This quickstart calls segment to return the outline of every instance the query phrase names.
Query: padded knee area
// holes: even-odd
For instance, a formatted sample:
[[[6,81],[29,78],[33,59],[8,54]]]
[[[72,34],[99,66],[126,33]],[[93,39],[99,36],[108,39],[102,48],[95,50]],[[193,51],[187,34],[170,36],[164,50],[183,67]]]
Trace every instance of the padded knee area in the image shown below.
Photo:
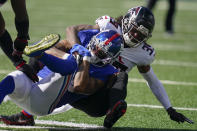
[[[10,94],[14,91],[14,87],[15,87],[14,81],[12,76],[7,76],[7,77],[3,79],[0,83],[0,103],[1,103],[6,95]]]

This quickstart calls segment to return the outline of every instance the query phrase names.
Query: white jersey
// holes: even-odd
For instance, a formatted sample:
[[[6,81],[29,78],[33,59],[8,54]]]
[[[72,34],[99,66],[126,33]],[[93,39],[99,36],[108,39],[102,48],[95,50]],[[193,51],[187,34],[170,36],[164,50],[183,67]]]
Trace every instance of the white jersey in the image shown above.
[[[149,65],[154,61],[155,55],[155,50],[149,45],[145,43],[143,43],[138,46],[134,48],[123,48],[123,50],[120,55],[118,59],[118,61],[127,67],[126,73],[127,72],[131,71],[134,66],[145,66]],[[166,109],[170,107],[171,107],[171,105],[166,92],[163,86],[160,81],[159,81],[151,68],[147,73],[141,73],[141,74],[147,81],[148,85],[153,93],[165,108]],[[107,30],[112,30],[117,31],[121,36],[122,34],[121,28],[112,17],[106,16],[102,16],[96,20],[96,24],[98,24],[100,28],[100,31]]]
[[[150,65],[154,60],[155,52],[153,48],[145,43],[143,43],[138,46],[139,47],[133,48],[123,48],[123,50],[118,59],[120,63],[121,63],[128,67],[127,72],[128,73],[133,67],[137,65],[137,66],[141,66]]]
[[[133,48],[123,48],[123,50],[119,57],[118,61],[128,67],[127,72],[129,72],[133,67],[137,65],[137,66],[141,66],[150,65],[154,60],[155,52],[153,48],[149,45],[145,43],[143,43],[138,46],[139,47]],[[117,32],[121,35],[122,35],[121,27],[117,24],[113,18],[109,16],[104,16],[100,17],[94,22],[99,25],[100,31],[107,30],[113,30]]]

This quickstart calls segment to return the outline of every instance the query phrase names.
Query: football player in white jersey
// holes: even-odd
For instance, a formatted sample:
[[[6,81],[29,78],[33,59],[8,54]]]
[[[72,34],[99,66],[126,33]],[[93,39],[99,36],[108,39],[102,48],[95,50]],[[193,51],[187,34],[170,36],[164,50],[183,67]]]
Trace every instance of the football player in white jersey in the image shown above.
[[[131,71],[133,67],[137,66],[140,73],[144,78],[147,82],[151,90],[158,100],[164,107],[172,120],[177,121],[178,123],[186,121],[190,123],[194,123],[180,113],[175,110],[170,103],[168,96],[162,84],[156,76],[153,71],[150,65],[154,60],[155,50],[149,45],[145,42],[151,37],[155,22],[154,17],[151,11],[145,7],[139,6],[140,7],[131,8],[126,14],[115,19],[109,16],[102,16],[96,20],[96,25],[79,25],[68,27],[66,31],[67,40],[62,42],[63,46],[65,43],[66,48],[70,48],[72,45],[72,43],[80,43],[83,39],[79,38],[79,33],[82,32],[94,31],[95,34],[101,31],[110,29],[116,31],[123,36],[124,40],[124,47],[118,59],[114,64],[116,66],[122,70],[121,74],[117,79],[110,90],[102,90],[86,98],[82,99],[71,104],[72,106],[85,112],[91,116],[95,116],[96,117],[105,115],[107,109],[109,109],[106,117],[104,123],[104,127],[111,128],[116,121],[125,113],[126,109],[122,111],[122,104],[124,108],[125,103],[124,99],[126,98],[126,87],[128,79],[128,75],[127,73]]]
[[[142,6],[130,8],[126,14],[115,19],[109,16],[102,16],[96,20],[96,25],[79,25],[68,27],[66,31],[67,33],[68,41],[73,43],[79,41],[77,33],[83,30],[90,30],[92,29],[100,31],[111,29],[116,31],[123,36],[124,42],[124,47],[116,63],[113,63],[118,66],[127,73],[131,71],[133,67],[137,66],[139,72],[143,76],[151,90],[158,100],[163,106],[169,115],[171,119],[178,122],[178,123],[186,121],[190,123],[194,123],[180,113],[177,112],[172,106],[169,99],[164,87],[151,68],[151,64],[154,60],[155,56],[155,52],[154,48],[147,44],[146,41],[152,36],[152,32],[154,28],[155,23],[154,16],[150,10]],[[113,108],[106,117],[104,123],[104,127],[112,127],[115,121],[111,112],[113,112]],[[73,103],[71,104],[72,106],[82,110],[85,110],[91,114],[91,111],[94,112],[92,108],[88,108],[84,109],[80,103],[85,102],[79,99],[79,102]],[[119,96],[120,92],[114,92],[114,96]],[[120,96],[119,100],[125,97]],[[96,104],[99,100],[97,98]],[[119,86],[122,84],[116,84]]]

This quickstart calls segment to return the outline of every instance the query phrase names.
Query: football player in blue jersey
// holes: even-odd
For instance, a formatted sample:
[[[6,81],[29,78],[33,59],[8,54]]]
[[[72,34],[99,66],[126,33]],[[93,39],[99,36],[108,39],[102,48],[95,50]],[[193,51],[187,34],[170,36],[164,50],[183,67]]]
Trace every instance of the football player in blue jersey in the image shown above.
[[[124,101],[126,94],[125,96],[126,91],[127,79],[124,79],[125,77],[128,78],[127,74],[123,72],[119,72],[121,73],[109,78],[111,79],[107,81],[108,85],[107,83],[108,88],[101,88],[97,86],[100,82],[98,81],[94,83],[94,82],[90,85],[85,88],[76,88],[72,91],[76,93],[84,94],[84,93],[88,95],[88,100],[91,98],[99,98],[99,103],[93,106],[88,105],[88,107],[85,107],[82,102],[79,103],[83,105],[84,109],[93,107],[93,111],[84,110],[82,110],[88,114],[88,115],[96,117],[100,117],[106,115],[106,113],[114,107],[116,107],[115,112],[118,116],[113,123],[119,119],[125,113],[127,106],[126,102]],[[101,67],[106,64],[112,62],[110,56],[114,58],[116,58],[119,54],[120,53],[109,53],[114,51],[116,52],[117,49],[111,45],[111,41],[115,40],[121,36],[117,33],[116,33],[108,40],[104,40],[105,44],[109,45],[114,48],[113,49],[113,50],[107,46],[105,47],[108,51],[108,54],[105,49],[103,50],[98,50],[96,46],[94,45],[99,42],[98,41],[97,36],[98,38],[99,31],[95,30],[86,30],[78,33],[78,37],[79,36],[81,41],[80,43],[91,51],[91,60],[90,58],[91,63],[97,67]],[[30,113],[24,110],[18,114],[11,116],[13,117],[5,116],[1,116],[3,122],[9,125],[35,125],[33,117]],[[57,47],[58,48],[69,51],[68,50],[68,48],[70,44],[66,40],[62,40],[56,45],[55,46],[56,48],[50,48],[52,49],[45,51],[47,52],[54,55],[54,56],[61,57],[62,52],[60,50],[56,50]],[[113,96],[114,89],[112,88],[111,87],[116,79],[118,79],[118,84],[116,84],[115,88],[117,88],[119,97],[115,97],[112,99],[108,100],[108,95]],[[99,70],[95,73],[97,77],[99,75],[103,76],[99,79],[103,79],[105,75],[108,71],[109,69],[107,70]],[[35,68],[40,69],[40,65],[39,62],[33,64]],[[78,78],[76,74],[75,76],[76,80],[75,84],[83,77],[79,78]],[[66,44],[64,43],[67,42],[66,47],[61,45],[62,43]],[[22,123],[18,119],[23,119],[23,121],[27,121]],[[94,50],[96,49],[99,51],[93,51],[93,52],[90,50]],[[94,56],[96,53],[99,57]],[[80,84],[84,84],[86,82],[84,82]],[[75,46],[73,44],[72,48]],[[99,47],[102,49],[103,47]],[[121,100],[118,98],[122,98]],[[84,101],[85,99],[81,100]],[[95,101],[90,102],[91,103]],[[88,42],[91,41],[90,43]],[[40,72],[39,75],[40,77]],[[115,90],[116,93],[116,89]]]
[[[26,45],[28,45],[29,35],[29,19],[28,14],[26,8],[26,0],[10,0],[12,8],[14,12],[15,16],[15,25],[17,32],[17,36],[13,42],[11,37],[8,31],[6,30],[5,23],[3,16],[0,11],[0,46],[3,51],[12,62],[16,68],[17,69],[24,72],[31,80],[35,82],[38,81],[38,78],[34,69],[30,67],[22,57],[23,51]],[[0,0],[0,6],[3,6],[7,0]]]
[[[20,71],[16,71],[11,73],[0,82],[0,96],[1,103],[4,98],[7,95],[19,106],[23,108],[30,113],[36,115],[46,115],[51,113],[54,109],[66,104],[71,103],[81,98],[86,97],[89,93],[85,88],[89,87],[93,88],[97,85],[97,89],[104,87],[110,76],[118,72],[119,71],[110,65],[120,53],[121,47],[123,43],[122,38],[116,31],[107,31],[101,32],[89,39],[86,44],[88,49],[78,44],[74,44],[70,51],[70,54],[63,53],[61,54],[65,54],[59,58],[49,54],[50,51],[42,52],[57,43],[59,39],[59,35],[50,35],[46,37],[42,40],[36,44],[31,46],[27,46],[24,51],[26,55],[38,58],[45,66],[38,74],[40,79],[38,83],[34,83]],[[97,90],[92,89],[91,93],[93,93]],[[78,67],[77,63],[81,63]],[[3,120],[6,118],[2,117],[1,119]],[[79,55],[75,55],[76,52]],[[74,93],[77,92],[78,94]]]

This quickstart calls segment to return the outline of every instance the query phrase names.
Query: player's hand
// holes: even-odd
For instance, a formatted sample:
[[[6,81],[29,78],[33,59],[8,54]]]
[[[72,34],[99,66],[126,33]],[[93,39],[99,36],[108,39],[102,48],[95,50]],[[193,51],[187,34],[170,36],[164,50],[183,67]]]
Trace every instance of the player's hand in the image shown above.
[[[75,52],[79,52],[77,53],[83,57],[86,56],[91,57],[91,55],[88,49],[82,46],[83,45],[75,44],[70,51],[71,55],[72,54]]]
[[[19,38],[17,37],[14,42],[13,47],[14,49],[12,55],[15,56],[13,55],[22,56],[24,48],[28,45],[28,43],[27,39],[21,38]]]
[[[182,114],[177,112],[174,108],[171,107],[167,109],[168,114],[170,117],[170,119],[175,121],[179,123],[182,123],[186,121],[187,122],[191,124],[194,124],[194,122],[186,117]]]
[[[32,67],[31,67],[27,64],[26,64],[24,60],[22,61],[17,65],[16,64],[16,69],[20,70],[21,71],[27,75],[33,82],[38,82],[39,80],[39,79],[36,73]]]

